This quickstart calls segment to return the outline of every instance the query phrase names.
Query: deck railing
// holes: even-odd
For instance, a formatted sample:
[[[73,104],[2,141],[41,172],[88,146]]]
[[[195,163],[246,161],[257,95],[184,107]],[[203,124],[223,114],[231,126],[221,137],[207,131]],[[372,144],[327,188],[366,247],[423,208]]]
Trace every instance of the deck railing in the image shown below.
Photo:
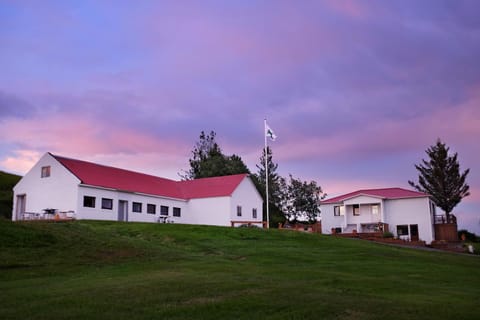
[[[456,224],[457,222],[457,221],[456,217],[452,214],[451,213],[448,217],[445,215],[435,215],[434,218],[434,224]]]
[[[50,210],[46,210],[46,211],[42,213],[36,212],[23,212],[20,216],[18,220],[24,221],[49,220],[71,220],[75,219],[75,214],[73,211],[63,212],[54,211]]]

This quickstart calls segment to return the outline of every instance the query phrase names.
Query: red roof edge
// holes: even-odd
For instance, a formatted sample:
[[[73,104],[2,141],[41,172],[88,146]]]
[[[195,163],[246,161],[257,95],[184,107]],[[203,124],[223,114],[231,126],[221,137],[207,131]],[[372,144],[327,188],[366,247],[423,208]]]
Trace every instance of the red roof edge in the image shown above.
[[[320,202],[322,204],[326,204],[341,203],[346,200],[359,196],[363,195],[365,196],[376,197],[384,199],[395,199],[416,198],[429,197],[429,195],[425,193],[406,189],[395,187],[391,188],[371,189],[365,189],[359,190],[328,199]]]

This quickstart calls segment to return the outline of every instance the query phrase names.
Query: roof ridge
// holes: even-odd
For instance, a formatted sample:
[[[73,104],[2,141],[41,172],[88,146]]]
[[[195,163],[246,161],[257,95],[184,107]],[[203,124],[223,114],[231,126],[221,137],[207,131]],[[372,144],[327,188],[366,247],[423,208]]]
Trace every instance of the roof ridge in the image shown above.
[[[398,189],[406,190],[410,191],[411,190],[407,189],[400,187],[388,187],[384,188],[374,188],[364,189],[360,189],[356,191],[353,192],[357,192],[364,191],[381,190],[385,190]],[[412,191],[413,191],[412,189],[411,192]]]
[[[97,166],[106,168],[111,169],[119,170],[123,171],[142,175],[160,179],[167,180],[173,182],[179,182],[179,181],[167,178],[162,177],[155,175],[141,172],[117,167],[109,165],[106,165],[90,161],[88,161],[72,158],[56,155],[53,154],[49,152],[49,154],[53,156],[55,159],[59,160],[59,158],[71,161],[75,161],[84,163]]]

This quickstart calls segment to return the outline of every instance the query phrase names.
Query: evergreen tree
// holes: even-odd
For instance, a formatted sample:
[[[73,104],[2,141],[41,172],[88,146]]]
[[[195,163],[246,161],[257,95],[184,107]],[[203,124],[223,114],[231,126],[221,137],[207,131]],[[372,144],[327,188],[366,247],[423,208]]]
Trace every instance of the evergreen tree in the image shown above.
[[[463,198],[469,195],[469,185],[465,182],[470,169],[465,170],[463,173],[460,173],[460,168],[456,153],[449,155],[449,148],[438,139],[436,145],[429,147],[425,152],[430,157],[428,161],[423,159],[421,164],[414,166],[419,172],[418,184],[413,181],[408,181],[409,184],[420,192],[424,192],[430,195],[434,203],[444,211],[446,215],[447,221],[450,221],[450,215],[455,206],[459,204]]]
[[[285,220],[283,213],[280,208],[281,199],[283,190],[282,185],[282,177],[278,175],[277,171],[278,165],[273,162],[272,157],[272,151],[270,147],[267,147],[267,152],[265,155],[265,149],[262,150],[262,155],[259,160],[261,161],[256,166],[258,170],[257,174],[253,175],[253,180],[259,192],[262,196],[264,202],[264,206],[263,210],[264,214],[264,221],[266,221],[267,204],[266,201],[266,168],[268,168],[268,201],[270,217],[270,227],[277,227],[279,223],[283,223]],[[265,166],[265,157],[267,157],[267,166]]]
[[[199,137],[199,141],[196,142],[192,153],[193,157],[189,159],[190,169],[183,174],[179,174],[183,180],[189,180],[208,177],[230,175],[244,173],[250,173],[247,167],[243,162],[241,158],[237,155],[227,156],[223,154],[221,148],[215,140],[216,134],[213,130],[207,135],[203,130]]]

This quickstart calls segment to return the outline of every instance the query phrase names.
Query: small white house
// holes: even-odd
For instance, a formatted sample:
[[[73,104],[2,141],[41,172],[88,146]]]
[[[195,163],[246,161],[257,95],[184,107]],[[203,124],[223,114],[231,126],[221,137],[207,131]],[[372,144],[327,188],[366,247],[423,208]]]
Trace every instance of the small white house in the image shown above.
[[[166,222],[228,226],[241,223],[263,226],[262,199],[248,174],[241,174],[184,181],[176,181],[122,169],[64,157],[46,153],[18,183],[14,188],[14,202],[12,220],[20,220],[44,218],[64,218],[148,222]]]
[[[360,190],[322,201],[320,205],[322,221],[322,233],[326,234],[337,233],[351,233],[355,232],[362,233],[385,231],[387,227],[396,237],[413,241],[422,240],[430,244],[435,238],[434,230],[435,206],[427,194],[400,188],[386,188],[384,189],[376,189]]]

